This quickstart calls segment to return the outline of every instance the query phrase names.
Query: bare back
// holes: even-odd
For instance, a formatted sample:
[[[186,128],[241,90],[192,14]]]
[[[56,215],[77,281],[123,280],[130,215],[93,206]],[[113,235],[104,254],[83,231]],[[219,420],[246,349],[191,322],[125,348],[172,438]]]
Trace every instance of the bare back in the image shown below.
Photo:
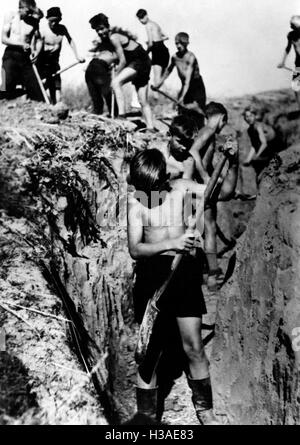
[[[165,40],[165,36],[162,31],[161,28],[156,22],[149,20],[147,24],[146,25],[146,29],[149,41],[154,42],[159,42]]]

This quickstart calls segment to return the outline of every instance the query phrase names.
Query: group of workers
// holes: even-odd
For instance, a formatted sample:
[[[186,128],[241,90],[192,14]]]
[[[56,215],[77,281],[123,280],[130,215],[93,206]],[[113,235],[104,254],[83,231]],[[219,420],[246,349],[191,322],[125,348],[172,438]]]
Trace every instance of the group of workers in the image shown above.
[[[205,202],[205,192],[213,177],[220,155],[216,145],[216,137],[228,122],[227,108],[216,102],[206,103],[206,92],[196,56],[188,49],[189,35],[183,31],[175,36],[176,53],[171,57],[165,43],[167,38],[158,24],[150,19],[146,10],[140,9],[136,14],[138,19],[146,28],[148,39],[146,50],[129,31],[110,26],[108,17],[100,12],[88,21],[98,35],[90,52],[92,57],[85,74],[95,113],[102,115],[105,101],[109,111],[120,118],[127,118],[123,87],[129,81],[135,86],[148,132],[155,131],[152,111],[148,97],[148,87],[152,68],[154,86],[158,91],[175,67],[182,84],[178,97],[179,112],[170,125],[170,141],[164,149],[146,150],[135,155],[130,166],[129,182],[133,187],[128,199],[128,237],[130,254],[137,262],[137,273],[134,291],[134,301],[137,322],[141,322],[149,299],[164,282],[176,255],[182,253],[183,258],[160,302],[161,320],[175,319],[183,350],[187,359],[186,373],[198,419],[201,424],[219,424],[213,410],[213,401],[208,364],[201,337],[202,315],[206,313],[205,301],[201,290],[203,265],[194,241],[202,236],[199,230],[190,230],[183,216],[187,195],[192,193],[198,204],[202,202],[204,221],[204,248],[208,270],[207,285],[209,290],[216,291],[224,276],[217,259],[217,203],[237,197],[236,187],[239,161],[236,140],[226,145],[227,167],[217,179],[211,196]],[[6,86],[1,91],[8,100],[18,95],[17,85],[21,85],[31,100],[44,100],[40,79],[54,104],[61,99],[60,54],[64,36],[68,41],[79,64],[84,61],[66,27],[61,23],[62,13],[58,7],[49,8],[46,15],[47,21],[40,26],[43,14],[33,0],[19,0],[19,11],[5,18],[1,41],[7,46],[3,58],[2,80]],[[137,387],[138,414],[134,422],[157,423],[157,400],[158,392],[156,371],[162,348],[168,347],[155,332],[159,325],[154,330],[150,356],[138,368]],[[263,123],[259,121],[256,109],[251,106],[245,109],[244,114],[252,147],[244,163],[254,167],[258,184],[262,172],[276,151],[276,134],[266,135]],[[293,44],[296,52],[296,69],[292,80],[298,79],[297,68],[300,72],[300,16],[293,16],[286,51],[279,67],[284,67],[287,56]],[[300,105],[300,94],[297,90],[297,97]],[[191,218],[198,213],[192,210]],[[116,101],[114,108],[112,90]]]

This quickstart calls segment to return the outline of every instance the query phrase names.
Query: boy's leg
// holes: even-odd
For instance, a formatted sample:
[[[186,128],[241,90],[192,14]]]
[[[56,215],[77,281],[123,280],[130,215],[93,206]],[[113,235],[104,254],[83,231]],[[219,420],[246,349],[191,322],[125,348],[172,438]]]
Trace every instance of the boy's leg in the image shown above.
[[[32,100],[34,100],[44,102],[44,98],[40,87],[37,79],[34,73],[31,62],[29,60],[23,65],[22,69],[22,73],[23,83],[27,93],[28,97]]]
[[[3,82],[2,89],[5,93],[4,96],[8,99],[13,99],[16,95],[16,87],[18,83],[19,79],[19,73],[20,67],[18,63],[11,57],[8,56],[3,58],[2,73],[2,84]]]
[[[193,379],[206,379],[209,375],[209,363],[207,358],[205,352],[202,340],[201,333],[202,318],[198,317],[188,317],[184,318],[177,318],[177,322],[179,329],[183,345],[183,348],[188,358],[189,363],[189,367],[190,377]]]
[[[129,67],[125,67],[120,73],[116,75],[112,82],[112,87],[114,91],[116,99],[118,105],[119,115],[124,115],[126,111],[125,104],[125,100],[124,95],[122,90],[122,86],[127,83],[135,79],[135,78],[137,74],[135,70],[133,68]]]
[[[152,112],[148,99],[148,85],[138,88],[137,90],[138,96],[139,101],[141,105],[143,114],[146,122],[147,129],[153,129],[153,119]]]
[[[213,411],[213,402],[212,391],[209,373],[209,363],[206,356],[201,336],[201,330],[202,318],[188,317],[190,318],[177,318],[177,322],[179,327],[184,349],[189,361],[190,376],[188,378],[188,383],[192,391],[192,399],[199,422],[203,425],[218,425],[219,423],[215,417]]]
[[[153,78],[155,87],[159,82],[162,76],[163,70],[163,68],[159,65],[152,65],[153,73]],[[158,99],[159,95],[158,92],[153,92],[153,97],[156,99]]]

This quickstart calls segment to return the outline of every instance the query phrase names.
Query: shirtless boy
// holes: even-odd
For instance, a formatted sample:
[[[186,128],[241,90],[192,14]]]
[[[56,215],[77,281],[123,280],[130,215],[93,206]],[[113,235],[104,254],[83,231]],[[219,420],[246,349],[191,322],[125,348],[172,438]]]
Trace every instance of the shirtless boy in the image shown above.
[[[164,41],[169,39],[167,38],[162,31],[160,26],[155,22],[149,19],[147,11],[143,9],[139,9],[136,15],[141,23],[141,24],[145,25],[148,39],[147,46],[148,44],[148,52],[151,52],[152,56],[151,64],[152,64],[154,79],[154,85],[156,86],[167,68],[169,63],[170,55],[168,50],[164,43]]]
[[[2,33],[2,42],[6,47],[3,57],[2,76],[2,88],[4,98],[11,99],[17,96],[16,85],[22,85],[26,92],[29,99],[40,101],[44,101],[43,96],[32,68],[32,63],[35,62],[37,55],[41,48],[42,43],[40,37],[38,28],[40,15],[38,9],[34,0],[21,0],[19,3],[19,8],[18,12],[8,14],[5,18]],[[35,37],[36,41],[36,54],[31,49],[31,45]]]
[[[94,46],[90,51],[93,58],[89,64],[86,71],[85,76],[86,81],[93,104],[93,110],[95,114],[102,114],[104,107],[104,99],[110,112],[111,112],[112,98],[111,90],[112,74],[112,66],[118,62],[114,47],[110,41],[103,41],[99,38],[93,42]],[[94,17],[89,22],[92,28],[94,28],[95,22]],[[119,110],[115,110],[115,115],[117,116]]]
[[[202,112],[204,110],[206,103],[206,92],[202,77],[200,73],[198,62],[194,54],[188,50],[189,40],[189,34],[182,32],[175,36],[175,44],[177,48],[177,52],[172,56],[170,65],[169,66],[156,87],[160,88],[176,66],[178,74],[182,84],[182,87],[177,100],[184,105],[197,110],[199,107]]]
[[[92,18],[92,27],[96,31],[102,42],[113,47],[118,59],[118,63],[116,67],[116,74],[112,82],[112,87],[114,91],[119,111],[119,117],[126,117],[125,100],[122,88],[126,83],[131,82],[135,87],[146,123],[147,129],[154,132],[152,112],[148,99],[148,84],[150,76],[151,66],[151,62],[147,53],[143,47],[138,43],[130,33],[118,29],[110,28],[108,17],[105,14],[101,13]]]
[[[62,19],[62,14],[60,8],[56,7],[52,7],[47,12],[47,21],[41,29],[41,35],[43,42],[43,49],[39,57],[38,66],[40,74],[43,79],[47,79],[46,86],[50,93],[50,97],[53,105],[61,100],[61,79],[59,75],[54,77],[51,76],[60,70],[59,60],[62,47],[63,38],[66,37],[71,47],[78,62],[85,62],[78,54],[76,46],[66,27],[60,23]]]
[[[201,287],[201,277],[198,260],[194,255],[194,235],[188,232],[184,214],[184,204],[187,193],[194,193],[203,202],[205,187],[192,181],[182,179],[169,182],[164,157],[160,151],[153,149],[138,153],[133,159],[130,166],[130,181],[136,190],[128,195],[128,234],[129,250],[132,258],[138,261],[137,272],[134,294],[136,309],[142,318],[148,300],[165,280],[176,253],[184,253],[183,259],[159,302],[160,316],[176,319],[189,365],[188,383],[192,391],[192,398],[200,424],[218,424],[213,412],[212,394],[208,364],[201,337],[202,314],[207,313]],[[140,365],[137,378],[137,401],[138,415],[149,419],[149,423],[155,423],[157,409],[156,362],[150,370]],[[163,349],[165,344],[161,335],[157,346]]]
[[[238,173],[238,161],[237,144],[234,144],[235,151],[229,160],[228,171],[225,178],[221,175],[220,182],[220,186],[217,188],[209,206],[205,209],[205,251],[209,270],[207,284],[209,290],[214,291],[218,289],[218,281],[222,275],[222,270],[218,267],[217,254],[217,237],[216,233],[217,223],[217,201],[226,201],[230,199],[234,196]],[[199,131],[191,147],[190,152],[195,161],[198,178],[202,178],[205,184],[207,183],[217,162],[218,154],[216,151],[216,135],[220,133],[227,123],[228,116],[226,108],[220,103],[211,102],[207,105],[206,110],[207,121],[205,126]]]
[[[295,72],[293,75],[292,87],[294,84],[295,96],[300,108],[300,16],[295,15],[291,17],[290,23],[292,30],[288,33],[287,37],[288,43],[283,56],[282,60],[278,66],[278,68],[284,68],[285,66],[286,60],[289,54],[292,47],[293,46],[296,55],[295,66]]]
[[[245,166],[253,165],[256,175],[257,188],[259,185],[262,172],[268,165],[278,150],[278,144],[275,132],[271,127],[258,120],[258,110],[252,106],[247,106],[244,111],[243,116],[247,124],[249,125],[248,132],[251,144],[251,148],[247,157],[243,164]]]

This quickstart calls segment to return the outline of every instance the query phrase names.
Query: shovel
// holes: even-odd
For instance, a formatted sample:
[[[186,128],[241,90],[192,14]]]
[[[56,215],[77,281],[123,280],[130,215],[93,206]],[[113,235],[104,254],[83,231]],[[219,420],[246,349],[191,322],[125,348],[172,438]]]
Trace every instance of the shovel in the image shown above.
[[[160,298],[167,288],[172,278],[182,259],[183,255],[180,253],[175,256],[169,273],[164,282],[148,302],[142,322],[140,327],[137,345],[135,353],[135,359],[137,364],[141,364],[145,358],[150,340],[154,324],[159,313],[159,309],[157,308],[157,304]],[[232,145],[232,141],[228,140],[225,145],[227,151],[224,150],[223,154],[215,168],[213,173],[207,185],[204,196],[204,204],[202,214],[207,204],[214,191],[225,164],[228,158],[228,153]],[[190,231],[194,228],[193,226],[187,229]]]
[[[85,60],[81,61],[83,62],[76,61],[78,62],[75,62],[51,75],[50,78],[53,78],[74,67],[78,65],[78,64],[85,63]],[[48,79],[44,79],[41,81],[45,84],[47,80]]]
[[[186,111],[192,111],[196,112],[205,117],[207,116],[205,114],[198,104],[197,109],[194,109],[194,110],[183,105],[176,99],[172,96],[156,87],[152,85],[151,88],[153,91],[157,92],[165,97],[177,105],[177,106]]]

